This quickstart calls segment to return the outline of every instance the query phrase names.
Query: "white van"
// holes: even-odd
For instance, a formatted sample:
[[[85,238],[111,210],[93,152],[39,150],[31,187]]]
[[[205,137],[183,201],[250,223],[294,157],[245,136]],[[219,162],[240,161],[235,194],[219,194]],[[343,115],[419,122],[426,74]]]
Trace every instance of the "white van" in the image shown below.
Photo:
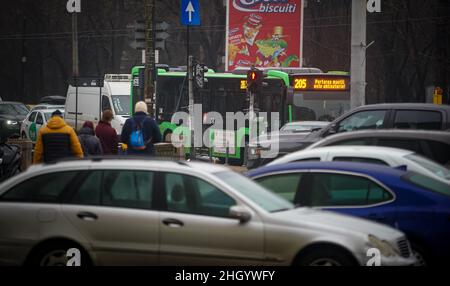
[[[114,118],[111,124],[116,130],[119,135],[125,122],[130,116],[130,105],[131,75],[127,74],[106,74],[104,80],[104,85],[101,89],[101,100],[100,97],[100,87],[96,86],[94,82],[90,85],[86,84],[78,87],[78,107],[77,126],[75,126],[76,116],[76,88],[70,85],[68,89],[65,107],[65,121],[77,130],[83,125],[85,121],[92,121],[96,126],[101,118],[101,112],[108,109],[112,110],[114,114]]]

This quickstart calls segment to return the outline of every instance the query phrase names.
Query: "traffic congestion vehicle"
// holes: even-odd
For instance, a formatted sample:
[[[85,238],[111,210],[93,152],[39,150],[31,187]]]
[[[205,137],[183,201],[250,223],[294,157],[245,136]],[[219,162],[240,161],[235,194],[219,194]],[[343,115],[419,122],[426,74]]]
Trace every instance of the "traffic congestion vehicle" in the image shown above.
[[[325,127],[330,123],[326,121],[294,121],[296,122],[291,122],[287,123],[280,128],[280,132],[283,133],[283,132],[290,133],[295,133],[308,132],[317,131]]]
[[[412,151],[439,163],[450,169],[450,132],[442,131],[408,130],[368,130],[366,131],[357,131],[337,134],[323,139],[316,143],[309,146],[305,149],[310,149],[328,146],[347,146],[351,145],[358,146],[383,146],[403,149]]]
[[[89,160],[66,161],[48,165],[37,165],[0,185],[0,264],[15,265],[27,264],[46,265],[65,265],[67,249],[76,248],[81,252],[81,265],[274,265],[365,265],[372,258],[367,251],[376,247],[379,251],[382,265],[410,265],[416,262],[405,235],[398,230],[370,221],[334,213],[306,208],[297,208],[291,203],[265,189],[249,179],[222,166],[198,163],[183,163],[136,159],[108,159],[93,158]]]
[[[34,143],[36,142],[39,129],[45,126],[51,117],[52,113],[58,110],[64,114],[64,109],[37,109],[38,110],[31,111],[25,119],[22,124],[20,130],[21,138],[29,140]]]
[[[111,122],[111,126],[116,129],[117,134],[120,135],[123,126],[125,122],[130,116],[130,93],[131,85],[130,80],[131,78],[129,74],[105,74],[104,80],[100,80],[96,79],[92,81],[88,79],[83,82],[80,78],[76,88],[74,81],[69,86],[67,92],[67,98],[65,104],[65,114],[64,118],[68,125],[72,126],[77,130],[82,127],[85,121],[91,121],[96,124],[100,121],[104,110],[112,110],[114,118]]]
[[[354,109],[341,116],[319,131],[310,133],[305,136],[301,134],[292,137],[282,144],[280,142],[280,148],[273,154],[264,158],[258,155],[265,149],[264,145],[255,144],[249,147],[250,153],[256,155],[249,157],[247,168],[255,168],[266,164],[272,161],[276,158],[292,152],[304,149],[313,144],[331,135],[364,130],[378,130],[393,129],[397,130],[401,129],[443,131],[450,131],[450,105],[423,104],[415,103],[391,103],[389,104],[381,104],[365,105]],[[272,142],[264,142],[267,144]]]
[[[31,111],[47,109],[56,109],[63,110],[65,107],[65,105],[59,105],[43,104],[39,104],[34,106],[31,108]]]
[[[404,167],[408,170],[423,174],[445,182],[450,183],[450,171],[443,166],[412,151],[396,148],[372,146],[332,146],[328,147],[321,147],[294,152],[271,162],[267,166],[295,162],[320,161],[356,162],[378,164],[393,167]]]
[[[3,134],[8,134],[7,137],[12,136],[16,136],[14,135],[20,136],[20,129],[22,121],[24,120],[29,111],[27,107],[22,103],[18,102],[2,101],[0,104],[0,129],[5,133]]]
[[[347,162],[303,162],[268,166],[249,172],[248,176],[273,192],[300,206],[307,206],[355,216],[372,220],[389,225],[403,231],[411,242],[413,251],[421,265],[439,263],[447,264],[450,257],[450,200],[450,184],[401,168],[395,168],[374,164]]]

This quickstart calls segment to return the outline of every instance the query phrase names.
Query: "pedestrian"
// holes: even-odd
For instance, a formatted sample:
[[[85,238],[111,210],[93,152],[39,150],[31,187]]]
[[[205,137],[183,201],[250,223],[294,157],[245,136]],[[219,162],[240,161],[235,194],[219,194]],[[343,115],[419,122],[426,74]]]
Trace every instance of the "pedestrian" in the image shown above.
[[[102,119],[97,126],[95,130],[95,134],[99,139],[101,143],[104,156],[105,155],[118,155],[118,138],[116,130],[110,125],[113,119],[113,112],[110,110],[103,111]]]
[[[161,142],[162,136],[158,127],[154,119],[148,116],[147,106],[145,102],[141,101],[136,103],[134,116],[126,121],[123,127],[121,137],[121,141],[128,146],[127,153],[131,155],[154,155],[154,144]]]
[[[45,163],[53,162],[63,158],[68,158],[72,157],[83,158],[83,152],[78,138],[73,128],[67,125],[62,117],[62,113],[57,109],[52,115],[47,124],[47,125],[39,130],[35,146],[33,162],[36,164],[44,162]]]
[[[102,155],[103,154],[102,147],[100,141],[95,135],[93,122],[89,121],[85,121],[85,122],[80,130],[79,129],[78,136],[85,157],[98,155]]]

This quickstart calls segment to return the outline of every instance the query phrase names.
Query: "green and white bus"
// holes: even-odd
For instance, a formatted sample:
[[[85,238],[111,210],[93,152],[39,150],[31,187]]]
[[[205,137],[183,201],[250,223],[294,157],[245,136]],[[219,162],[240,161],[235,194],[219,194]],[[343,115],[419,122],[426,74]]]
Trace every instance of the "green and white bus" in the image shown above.
[[[227,112],[242,112],[246,114],[250,108],[246,90],[246,74],[216,73],[210,70],[205,74],[206,82],[204,88],[194,90],[194,104],[202,104],[202,110],[203,114],[213,111],[221,114],[224,119]],[[170,141],[171,134],[178,126],[170,122],[175,112],[182,111],[188,112],[188,81],[186,77],[186,72],[159,68],[156,85],[156,108],[161,132],[165,141]],[[270,112],[279,112],[280,125],[284,124],[288,119],[286,102],[289,78],[276,76],[269,74],[264,79],[265,85],[261,94],[255,97],[255,112],[263,111],[268,113],[267,122],[271,123]],[[229,148],[228,155],[224,148],[213,148],[211,156],[224,160],[228,156],[230,164],[242,164],[244,160],[246,142],[248,142],[249,130],[248,125],[240,128],[234,128],[234,130],[227,130],[233,132],[235,140],[234,144],[235,148]],[[144,69],[141,65],[132,69],[132,76],[131,107],[138,101],[143,100],[143,78]],[[214,135],[209,136],[214,141]]]
[[[267,112],[267,123],[266,130],[270,130],[271,112],[279,112],[279,127],[288,122],[310,120],[316,120],[329,121],[347,111],[350,107],[349,77],[347,73],[341,72],[323,73],[320,69],[310,68],[282,68],[278,69],[263,69],[265,75],[263,87],[261,93],[255,96],[255,112]],[[247,69],[238,69],[231,73],[216,73],[210,70],[205,75],[207,81],[203,89],[196,89],[194,93],[194,104],[202,104],[202,110],[203,114],[213,111],[220,113],[224,119],[227,112],[240,112],[247,113],[249,109],[249,102],[246,90],[246,77]],[[167,67],[158,68],[156,86],[156,107],[160,130],[165,141],[169,142],[172,133],[177,127],[182,128],[171,122],[173,114],[179,111],[188,112],[189,99],[188,94],[188,83],[186,72],[179,69],[171,69]],[[233,133],[235,148],[226,149],[217,147],[210,150],[210,155],[218,158],[222,161],[228,156],[230,164],[243,164],[245,154],[245,147],[248,142],[249,134],[248,121],[246,126],[227,131]],[[130,105],[131,109],[139,101],[144,100],[144,90],[143,86],[144,72],[144,66],[137,66],[132,68],[131,100]],[[204,123],[204,129],[210,126]],[[214,141],[214,134],[209,136]],[[189,153],[188,147],[185,153]],[[129,111],[133,115],[133,110]]]

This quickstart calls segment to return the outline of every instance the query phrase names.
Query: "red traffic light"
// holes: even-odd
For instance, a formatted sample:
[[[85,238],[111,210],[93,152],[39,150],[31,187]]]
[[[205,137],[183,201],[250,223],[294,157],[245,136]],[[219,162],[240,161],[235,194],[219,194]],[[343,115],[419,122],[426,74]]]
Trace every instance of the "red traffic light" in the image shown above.
[[[248,91],[253,92],[258,92],[260,89],[262,85],[263,76],[263,72],[260,70],[256,69],[252,69],[247,72],[247,87]]]

